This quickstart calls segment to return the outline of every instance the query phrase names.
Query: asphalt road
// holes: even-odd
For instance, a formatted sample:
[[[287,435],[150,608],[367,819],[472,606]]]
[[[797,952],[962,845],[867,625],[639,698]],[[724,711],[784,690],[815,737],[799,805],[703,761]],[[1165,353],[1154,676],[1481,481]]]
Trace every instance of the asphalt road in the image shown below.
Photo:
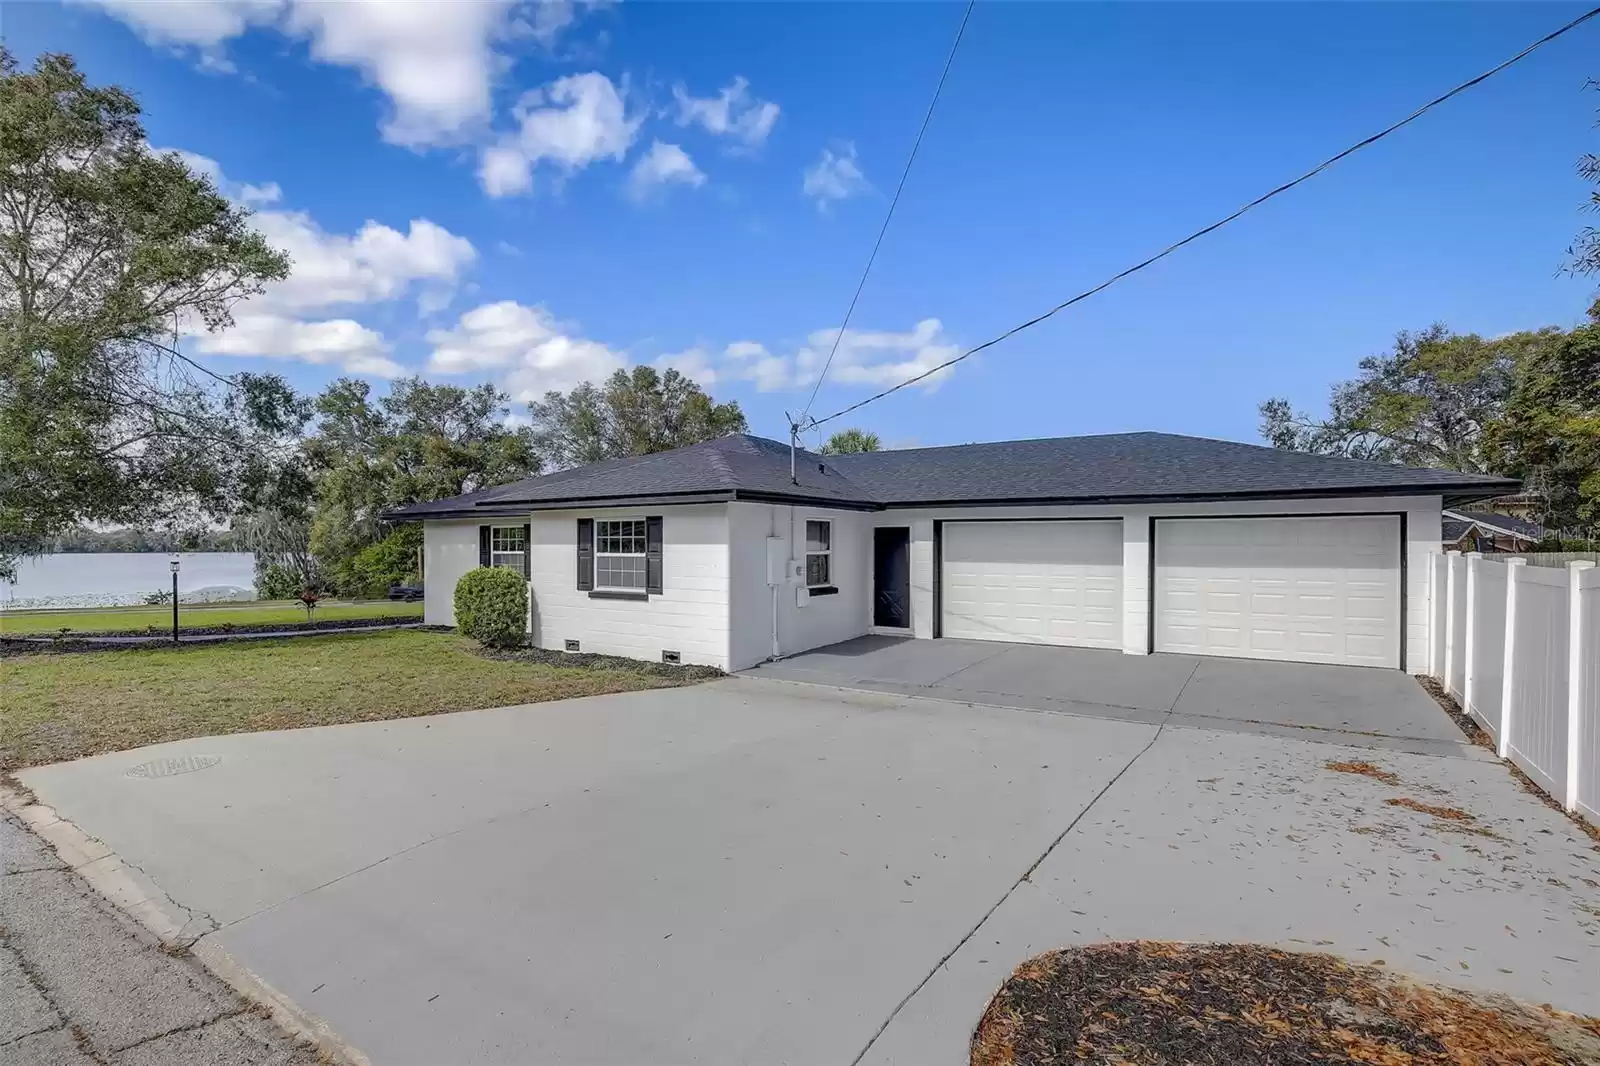
[[[6,812],[0,812],[0,1064],[7,1066],[316,1066],[317,1056],[256,1015],[232,991],[190,959],[166,953],[150,935],[124,918],[62,864],[53,851]]]

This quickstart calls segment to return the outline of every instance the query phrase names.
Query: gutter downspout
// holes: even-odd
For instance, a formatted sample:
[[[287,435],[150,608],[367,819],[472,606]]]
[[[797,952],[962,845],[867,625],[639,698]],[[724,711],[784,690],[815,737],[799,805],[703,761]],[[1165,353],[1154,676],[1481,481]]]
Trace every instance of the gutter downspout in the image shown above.
[[[781,658],[781,647],[779,633],[779,611],[781,584],[773,584],[768,587],[771,595],[771,655],[768,661],[776,661]],[[777,532],[776,527],[776,506],[769,505],[769,537],[775,537]]]

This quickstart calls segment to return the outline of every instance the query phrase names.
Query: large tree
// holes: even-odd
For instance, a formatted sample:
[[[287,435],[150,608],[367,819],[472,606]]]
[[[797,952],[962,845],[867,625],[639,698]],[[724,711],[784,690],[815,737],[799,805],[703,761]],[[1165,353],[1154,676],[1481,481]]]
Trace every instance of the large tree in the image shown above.
[[[617,370],[602,386],[585,382],[567,393],[548,392],[543,400],[529,404],[537,450],[549,467],[564,468],[612,458],[654,453],[747,431],[747,422],[737,402],[715,403],[694,381],[672,368],[660,373],[648,366],[635,366],[631,371]]]
[[[1498,472],[1524,478],[1529,488],[1546,500],[1545,522],[1556,530],[1592,535],[1600,531],[1600,308],[1597,304],[1590,324],[1561,335],[1555,343],[1542,347],[1521,365],[1501,419],[1489,430],[1488,445]]]
[[[273,457],[291,445],[297,417],[294,394],[275,376],[224,377],[185,357],[175,337],[184,329],[227,327],[233,305],[287,274],[289,262],[248,225],[248,215],[174,155],[151,152],[134,98],[117,87],[90,87],[69,56],[45,55],[26,73],[0,48],[0,573],[10,569],[16,556],[40,550],[51,536],[82,523],[150,524],[182,518],[203,522],[225,516]]]
[[[1414,466],[1440,467],[1469,472],[1491,472],[1493,457],[1486,451],[1485,432],[1502,417],[1521,362],[1554,345],[1563,334],[1554,328],[1518,333],[1488,340],[1474,334],[1455,334],[1438,323],[1418,333],[1401,332],[1390,352],[1361,359],[1357,378],[1334,384],[1324,418],[1296,411],[1286,399],[1272,398],[1260,405],[1262,436],[1276,447]]]
[[[849,428],[834,432],[821,447],[820,452],[825,455],[852,454],[880,451],[881,439],[876,433],[855,428]]]
[[[1600,272],[1600,228],[1590,225],[1583,228],[1568,251],[1570,269],[1576,273],[1588,275]],[[1581,177],[1596,187],[1591,191],[1586,209],[1592,212],[1600,212],[1600,154],[1586,153],[1577,162],[1577,171]],[[1589,89],[1600,90],[1600,81],[1591,80],[1587,85]],[[1600,312],[1600,300],[1594,305],[1596,312]]]
[[[374,585],[405,576],[392,565],[416,545],[416,528],[389,529],[380,519],[381,511],[397,506],[448,497],[528,476],[541,469],[530,428],[506,426],[509,396],[488,384],[471,388],[430,384],[419,378],[399,379],[375,402],[367,381],[341,377],[316,398],[317,424],[304,449],[315,490],[315,514],[310,520],[309,547],[327,577],[344,592],[370,591]],[[390,538],[396,538],[377,551],[369,550]]]
[[[1593,529],[1600,520],[1600,322],[1569,331],[1551,327],[1486,340],[1473,334],[1454,334],[1438,324],[1418,334],[1401,333],[1391,353],[1361,360],[1358,377],[1333,385],[1326,416],[1318,417],[1294,410],[1286,399],[1276,398],[1261,404],[1262,436],[1276,447],[1377,461],[1522,478],[1545,501],[1543,519],[1548,526],[1570,530]]]

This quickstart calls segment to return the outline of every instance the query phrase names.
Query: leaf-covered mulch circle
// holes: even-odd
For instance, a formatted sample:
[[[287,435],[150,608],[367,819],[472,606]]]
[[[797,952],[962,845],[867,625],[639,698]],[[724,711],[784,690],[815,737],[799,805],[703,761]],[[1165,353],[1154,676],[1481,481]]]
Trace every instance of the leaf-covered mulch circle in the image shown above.
[[[1001,987],[979,1023],[972,1042],[971,1066],[1041,1066],[1073,1063],[1097,1066],[1322,1066],[1597,1066],[1600,1062],[1600,1020],[1521,1004],[1506,997],[1421,985],[1371,965],[1353,965],[1333,956],[1237,944],[1196,945],[1136,940],[1049,952],[1024,962]]]

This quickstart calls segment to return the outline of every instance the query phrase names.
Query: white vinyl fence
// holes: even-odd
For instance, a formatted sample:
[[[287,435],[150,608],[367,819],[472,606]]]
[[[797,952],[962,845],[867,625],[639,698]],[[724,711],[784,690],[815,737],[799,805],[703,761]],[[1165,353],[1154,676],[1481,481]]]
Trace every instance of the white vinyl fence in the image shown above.
[[[1517,557],[1504,562],[1452,551],[1429,558],[1429,671],[1494,740],[1500,757],[1509,758],[1569,811],[1576,811],[1600,825],[1600,571],[1591,562],[1571,562],[1564,568],[1530,566]]]

